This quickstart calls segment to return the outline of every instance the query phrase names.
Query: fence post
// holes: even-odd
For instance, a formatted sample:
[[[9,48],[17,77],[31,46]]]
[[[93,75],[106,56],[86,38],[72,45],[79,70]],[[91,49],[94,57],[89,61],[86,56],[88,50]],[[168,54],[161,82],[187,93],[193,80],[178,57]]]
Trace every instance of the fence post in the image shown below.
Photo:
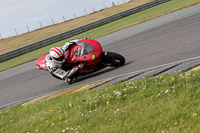
[[[41,22],[39,22],[41,28],[43,28]]]
[[[2,38],[1,33],[0,35],[0,41]]]
[[[76,14],[74,12],[73,16],[74,14],[74,18],[76,18]]]
[[[104,3],[103,5],[105,10],[105,8],[106,8]]]
[[[27,28],[28,32],[30,32],[29,27],[28,25]]]
[[[18,37],[18,33],[16,27],[15,30],[16,34]]]
[[[112,2],[112,6],[115,6],[115,4],[116,3]]]
[[[66,21],[64,15],[63,17],[64,23]]]
[[[54,26],[54,21],[52,17],[51,21],[52,19],[52,23]]]
[[[87,15],[87,12],[85,8],[84,7],[85,15]]]

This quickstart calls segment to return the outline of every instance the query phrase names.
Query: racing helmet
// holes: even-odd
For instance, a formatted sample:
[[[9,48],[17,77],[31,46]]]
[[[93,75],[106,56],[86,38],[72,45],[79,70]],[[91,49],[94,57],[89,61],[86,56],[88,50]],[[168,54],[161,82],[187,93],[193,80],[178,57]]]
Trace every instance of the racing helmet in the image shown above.
[[[65,58],[63,49],[59,47],[54,47],[50,49],[49,53],[52,59],[57,62],[60,63],[64,63],[65,62]]]

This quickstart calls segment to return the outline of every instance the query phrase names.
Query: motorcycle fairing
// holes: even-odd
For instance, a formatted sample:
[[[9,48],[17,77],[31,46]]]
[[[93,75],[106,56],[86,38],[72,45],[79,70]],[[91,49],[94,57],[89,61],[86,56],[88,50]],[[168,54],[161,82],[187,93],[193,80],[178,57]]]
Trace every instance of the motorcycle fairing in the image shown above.
[[[80,63],[80,62],[84,63],[84,68],[79,71],[83,73],[92,71],[96,69],[100,69],[97,66],[100,60],[102,52],[103,51],[101,46],[100,43],[95,40],[89,39],[82,39],[84,40],[79,40],[77,43],[77,45],[73,46],[68,50],[65,53],[66,60],[64,61],[67,63],[63,64],[63,67],[72,67],[75,65]],[[47,70],[45,58],[49,53],[46,53],[46,54],[42,56],[37,60],[36,59],[35,65],[39,68],[45,70]]]

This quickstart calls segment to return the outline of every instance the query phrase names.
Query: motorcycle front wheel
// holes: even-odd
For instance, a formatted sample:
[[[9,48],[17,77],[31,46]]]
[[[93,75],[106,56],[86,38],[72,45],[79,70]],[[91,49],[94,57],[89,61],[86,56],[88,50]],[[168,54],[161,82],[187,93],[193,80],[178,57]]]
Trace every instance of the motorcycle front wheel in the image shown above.
[[[123,66],[125,63],[125,58],[121,55],[117,53],[111,52],[103,52],[103,57],[102,55],[103,59],[102,57],[103,60],[102,60],[105,65],[115,67]]]

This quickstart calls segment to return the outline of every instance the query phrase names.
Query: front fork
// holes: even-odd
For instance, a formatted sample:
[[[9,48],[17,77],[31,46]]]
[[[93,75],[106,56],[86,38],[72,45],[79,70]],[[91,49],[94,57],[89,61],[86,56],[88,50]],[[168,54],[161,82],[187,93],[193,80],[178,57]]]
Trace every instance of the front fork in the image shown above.
[[[109,60],[107,56],[108,52],[104,51],[106,52],[102,52],[102,55],[100,61],[100,65],[104,67],[110,66],[111,64],[111,60]]]

